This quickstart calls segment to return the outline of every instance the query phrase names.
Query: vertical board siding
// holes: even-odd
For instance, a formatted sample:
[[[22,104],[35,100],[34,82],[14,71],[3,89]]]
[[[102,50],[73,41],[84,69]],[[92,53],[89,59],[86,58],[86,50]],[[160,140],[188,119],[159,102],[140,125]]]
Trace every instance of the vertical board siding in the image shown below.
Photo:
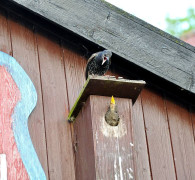
[[[74,125],[77,142],[76,161],[76,165],[77,169],[76,172],[78,180],[93,179],[102,179],[106,180],[115,179],[133,179],[134,174],[133,153],[133,149],[132,128],[131,124],[132,118],[131,114],[132,106],[132,101],[128,99],[120,98],[116,98],[116,103],[118,107],[118,111],[120,118],[119,125],[114,127],[107,124],[104,118],[110,103],[110,97],[100,96],[91,95],[88,99],[78,117]]]
[[[91,112],[91,116],[93,120],[92,122],[93,136],[95,156],[96,168],[96,176],[97,180],[102,179],[108,180],[111,179],[122,179],[129,180],[134,179],[134,170],[133,151],[134,145],[132,135],[132,102],[130,99],[120,98],[115,98],[116,104],[118,108],[118,112],[120,119],[118,126],[113,127],[107,124],[104,117],[108,109],[110,102],[111,97],[97,96],[92,95],[90,98]]]
[[[69,111],[75,102],[85,81],[85,71],[86,59],[74,50],[66,47],[69,45],[64,43],[62,48],[57,41],[52,39],[53,35],[46,36],[47,33],[40,32],[36,33],[33,32],[33,25],[26,23],[22,17],[19,18],[13,17],[12,13],[8,13],[0,7],[0,50],[13,56],[17,60],[27,73],[35,85],[38,95],[38,101],[35,109],[29,118],[29,129],[33,143],[46,175],[48,179],[54,180],[75,179],[75,173],[74,162],[70,124],[66,120]],[[191,114],[182,104],[178,104],[172,100],[164,99],[162,95],[146,88],[133,106],[132,118],[132,122],[134,145],[134,168],[135,166],[134,176],[136,180],[165,179],[195,179],[195,108],[191,107]],[[108,74],[113,75],[109,70]]]
[[[38,51],[40,63],[41,78],[44,108],[46,129],[47,146],[48,154],[49,174],[51,180],[58,180],[69,179],[73,180],[75,179],[73,154],[70,128],[70,124],[65,120],[68,115],[68,102],[67,95],[66,82],[64,68],[63,52],[61,47],[59,46],[57,42],[50,40],[50,38],[39,34],[36,34],[37,39]]]
[[[110,102],[110,97],[96,96],[90,96],[92,119],[95,121],[92,121],[92,126],[94,131],[93,134],[95,150],[96,163],[97,179],[124,179],[129,180],[134,178],[133,150],[134,146],[133,147],[132,128],[131,123],[132,119],[131,112],[132,108],[132,104],[131,100],[127,99],[119,98],[115,98],[116,103],[118,107],[118,112],[120,119],[119,125],[115,127],[111,127],[105,122],[104,117]],[[115,131],[117,127],[118,131]],[[97,108],[99,105],[99,109]]]
[[[69,102],[70,109],[72,108],[85,82],[85,70],[86,60],[82,57],[74,52],[68,49],[64,46],[63,50],[64,54],[65,68],[66,75],[67,87]]]
[[[63,46],[63,53],[65,69],[65,73],[67,89],[68,98],[69,106],[69,110],[72,108],[85,82],[85,70],[86,60],[80,55],[66,47],[66,46],[65,42],[62,42]],[[74,137],[73,125],[71,123],[71,129],[72,137]]]
[[[89,180],[93,180],[96,175],[95,162],[93,133],[92,126],[92,122],[90,121],[91,115],[91,110],[90,99],[89,97],[79,114],[77,118],[77,121],[73,124],[74,128],[74,144],[75,156],[75,160],[76,172],[75,170],[76,176],[76,180],[84,180],[86,179],[86,175]]]
[[[42,97],[40,80],[40,76],[38,58],[37,52],[35,44],[35,38],[32,29],[27,28],[24,24],[19,24],[16,19],[12,20],[9,20],[8,23],[10,29],[12,44],[13,52],[13,56],[24,69],[29,76],[35,86],[38,95],[37,104],[32,114],[29,118],[28,124],[31,137],[33,143],[38,156],[44,170],[47,178],[48,178],[47,158],[46,141],[45,133],[44,120],[42,101]]]
[[[28,179],[28,175],[23,164],[17,149],[13,133],[12,128],[11,130],[12,125],[11,123],[9,124],[10,121],[8,116],[6,116],[3,123],[3,119],[0,120],[0,124],[5,125],[4,130],[0,132],[0,143],[1,143],[0,147],[3,146],[5,147],[0,148],[0,153],[5,153],[5,155],[7,159],[7,164],[8,168],[7,171],[7,175],[8,179],[18,179],[16,178]],[[12,54],[11,41],[10,37],[10,33],[7,19],[5,15],[6,14],[0,7],[0,50],[8,54]],[[9,84],[9,87],[4,87],[0,87],[3,92],[2,88],[6,88],[6,90],[13,91],[17,89],[15,82]],[[16,101],[16,94],[12,92],[11,94],[15,96],[15,97],[9,95],[8,97],[12,99],[11,101],[7,98],[8,102]],[[10,74],[6,74],[6,85],[8,81],[8,76],[11,80]],[[4,143],[2,137],[6,137],[8,142],[4,141]],[[13,106],[9,104],[8,104],[9,109]],[[5,94],[3,94],[3,98],[5,99],[6,98]],[[16,154],[15,155],[14,157],[11,153],[12,153]],[[3,77],[1,77],[1,82],[3,79]],[[0,107],[0,111],[2,112],[2,110]],[[14,87],[10,88],[12,85]],[[11,112],[9,113],[12,113],[12,109]],[[2,176],[0,179],[3,178]]]
[[[134,155],[135,173],[135,179],[138,180],[150,180],[151,178],[150,168],[149,161],[148,153],[147,148],[146,138],[144,121],[143,116],[143,114],[141,102],[141,97],[139,96],[137,100],[134,104],[133,106],[132,119],[133,134],[134,144]]]
[[[190,113],[193,127],[194,141],[195,139],[195,107],[193,106],[194,107],[190,107],[190,112],[192,113]]]
[[[186,108],[181,105],[173,102],[175,101],[166,100],[167,110],[170,127],[171,136],[173,147],[174,157],[176,169],[177,176],[178,180],[183,180],[183,179],[187,180],[194,179],[195,177],[195,147],[193,131],[191,118],[189,112]]]
[[[6,12],[0,7],[0,51],[4,52],[11,55],[12,54],[11,43],[10,36],[10,32],[9,30],[6,15],[5,17]]]
[[[149,154],[151,166],[152,175],[153,179],[163,180],[167,179],[171,179],[172,180],[176,179],[172,152],[170,136],[167,118],[166,112],[164,106],[164,101],[162,97],[158,94],[148,90],[146,89],[141,92],[143,111],[146,128],[146,133],[148,144]]]

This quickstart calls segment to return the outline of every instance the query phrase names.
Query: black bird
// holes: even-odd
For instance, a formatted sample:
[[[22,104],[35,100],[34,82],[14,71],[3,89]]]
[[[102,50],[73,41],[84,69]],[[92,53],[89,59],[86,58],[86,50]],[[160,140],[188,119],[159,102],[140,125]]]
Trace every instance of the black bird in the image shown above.
[[[86,79],[88,78],[88,75],[97,75],[101,76],[105,74],[109,68],[110,64],[111,64],[111,60],[112,52],[109,50],[106,50],[92,54],[90,58],[88,60],[85,73]]]

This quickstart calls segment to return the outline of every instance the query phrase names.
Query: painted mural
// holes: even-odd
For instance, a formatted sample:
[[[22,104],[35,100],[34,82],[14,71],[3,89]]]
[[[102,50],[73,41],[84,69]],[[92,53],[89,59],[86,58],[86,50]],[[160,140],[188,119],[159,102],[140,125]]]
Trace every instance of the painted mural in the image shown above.
[[[36,105],[37,101],[37,94],[34,86],[32,82],[28,76],[22,68],[15,59],[7,54],[0,52],[0,154],[6,156],[6,163],[7,169],[5,170],[7,173],[7,179],[10,180],[45,180],[46,178],[45,174],[42,168],[32,143],[28,129],[28,118],[31,113]]]

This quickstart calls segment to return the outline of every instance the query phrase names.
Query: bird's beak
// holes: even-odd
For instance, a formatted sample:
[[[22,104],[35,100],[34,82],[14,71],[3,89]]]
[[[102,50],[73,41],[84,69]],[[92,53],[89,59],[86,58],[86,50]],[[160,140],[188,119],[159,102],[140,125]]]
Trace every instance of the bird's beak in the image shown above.
[[[109,59],[106,57],[105,56],[102,62],[102,65]]]
[[[111,98],[111,102],[109,103],[114,104],[115,104],[115,100],[113,96]]]

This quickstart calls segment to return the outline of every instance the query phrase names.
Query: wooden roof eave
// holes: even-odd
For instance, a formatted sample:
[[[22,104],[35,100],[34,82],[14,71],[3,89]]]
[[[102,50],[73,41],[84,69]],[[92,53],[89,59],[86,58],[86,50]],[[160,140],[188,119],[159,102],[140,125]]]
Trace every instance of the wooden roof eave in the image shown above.
[[[90,1],[75,1],[69,0],[65,1],[61,0],[55,1],[39,1],[17,0],[8,0],[7,2],[22,6],[31,11],[67,29],[92,42],[112,51],[113,52],[126,60],[131,62],[148,71],[172,83],[181,88],[181,90],[186,90],[191,93],[195,93],[195,47],[192,46],[172,36],[145,22],[102,0]]]

